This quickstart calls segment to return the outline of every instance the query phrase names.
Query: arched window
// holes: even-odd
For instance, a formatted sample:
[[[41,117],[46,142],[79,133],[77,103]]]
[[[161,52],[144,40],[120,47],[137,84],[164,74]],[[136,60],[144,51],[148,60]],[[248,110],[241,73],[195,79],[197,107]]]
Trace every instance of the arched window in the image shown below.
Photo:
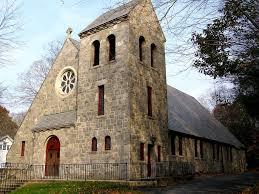
[[[109,61],[115,60],[116,52],[116,38],[113,34],[108,36],[109,48]]]
[[[153,42],[151,45],[151,67],[154,67],[154,65],[156,54],[156,46]]]
[[[183,154],[183,147],[182,143],[183,145],[182,137],[178,136],[179,146],[179,155],[182,156]]]
[[[143,49],[145,41],[144,37],[142,36],[140,36],[139,41],[139,57],[140,61],[143,61],[144,56],[143,55],[143,50],[145,49]]]
[[[93,62],[93,66],[95,66],[99,65],[100,49],[100,42],[97,40],[93,42],[93,50],[94,54],[93,58],[94,56],[93,60],[94,64]]]
[[[177,136],[173,135],[171,137],[171,154],[174,155],[176,154],[176,148],[175,141],[176,137]]]
[[[110,136],[106,136],[105,139],[105,150],[111,150],[111,140]]]
[[[92,151],[97,151],[97,138],[95,136],[92,140]]]

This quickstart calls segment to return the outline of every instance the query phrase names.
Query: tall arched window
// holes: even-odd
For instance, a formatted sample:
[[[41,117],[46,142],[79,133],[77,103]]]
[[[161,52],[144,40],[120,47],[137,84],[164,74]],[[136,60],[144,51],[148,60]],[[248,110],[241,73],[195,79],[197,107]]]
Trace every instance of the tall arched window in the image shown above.
[[[105,150],[111,150],[111,140],[110,136],[106,136],[105,139]]]
[[[100,42],[97,40],[93,42],[93,51],[94,53],[93,58],[94,56],[93,61],[94,62],[93,65],[95,66],[99,65],[100,50]]]
[[[143,55],[144,48],[143,50],[144,47],[145,39],[143,36],[140,36],[139,41],[139,57],[140,61],[143,61],[144,56]]]
[[[97,138],[95,136],[92,140],[92,151],[97,151]]]
[[[156,46],[153,42],[151,45],[151,67],[154,67],[154,65],[156,54]]]
[[[109,48],[109,61],[115,60],[116,52],[116,38],[113,34],[108,36]]]

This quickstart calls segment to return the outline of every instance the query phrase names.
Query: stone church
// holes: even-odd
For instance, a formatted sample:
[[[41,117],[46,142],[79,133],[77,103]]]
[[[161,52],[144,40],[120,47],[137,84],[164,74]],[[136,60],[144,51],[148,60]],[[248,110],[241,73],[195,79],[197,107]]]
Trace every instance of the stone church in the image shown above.
[[[242,172],[245,167],[245,153],[242,144],[220,123],[214,118],[192,97],[168,85],[166,81],[165,44],[166,40],[153,7],[150,0],[134,0],[126,4],[107,12],[100,16],[79,33],[80,40],[79,42],[71,38],[72,28],[67,29],[67,37],[62,48],[32,104],[14,139],[14,142],[8,154],[7,161],[11,163],[19,163],[45,166],[45,176],[58,176],[58,172],[52,172],[47,166],[69,164],[125,163],[129,166],[125,170],[137,176],[140,166],[146,166],[146,176],[151,176],[152,167],[158,167],[159,163],[187,162],[192,165],[192,170],[196,173]],[[167,167],[164,171],[171,170]]]

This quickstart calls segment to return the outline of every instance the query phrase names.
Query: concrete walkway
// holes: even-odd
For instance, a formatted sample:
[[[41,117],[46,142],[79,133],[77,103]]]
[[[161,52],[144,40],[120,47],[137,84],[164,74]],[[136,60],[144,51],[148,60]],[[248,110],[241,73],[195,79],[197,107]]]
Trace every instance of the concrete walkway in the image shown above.
[[[183,184],[181,184],[174,186],[169,186],[161,188],[147,188],[140,190],[145,193],[152,194],[206,194],[210,193],[217,194],[215,193],[234,194],[244,190],[246,188],[252,186],[257,182],[259,182],[259,173],[245,173],[241,175],[224,175],[210,176],[206,176],[198,177],[193,180],[187,182]]]

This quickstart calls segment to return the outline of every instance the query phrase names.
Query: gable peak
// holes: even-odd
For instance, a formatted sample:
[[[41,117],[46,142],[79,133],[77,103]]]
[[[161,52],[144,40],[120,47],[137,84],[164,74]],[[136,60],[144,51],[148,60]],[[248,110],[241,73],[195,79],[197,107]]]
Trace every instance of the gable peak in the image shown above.
[[[73,29],[70,27],[66,30],[67,38],[71,38],[71,33],[72,35]]]

